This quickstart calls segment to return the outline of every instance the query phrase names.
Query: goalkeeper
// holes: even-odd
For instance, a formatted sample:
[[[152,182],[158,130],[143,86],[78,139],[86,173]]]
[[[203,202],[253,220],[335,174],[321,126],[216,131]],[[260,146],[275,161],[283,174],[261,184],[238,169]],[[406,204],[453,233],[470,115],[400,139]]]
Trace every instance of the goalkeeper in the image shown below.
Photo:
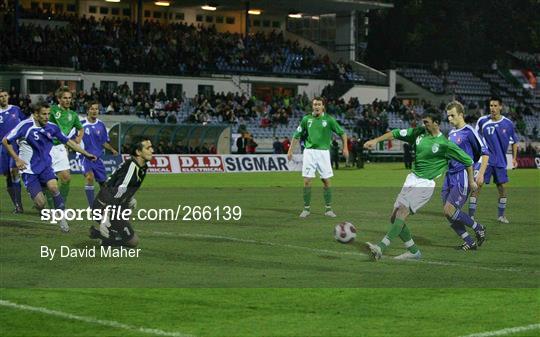
[[[142,184],[146,175],[148,162],[151,160],[154,151],[150,140],[145,139],[135,143],[132,148],[131,158],[125,161],[108,179],[104,184],[93,203],[93,209],[101,209],[103,217],[98,230],[93,226],[90,227],[90,239],[102,239],[102,246],[120,246],[137,247],[139,240],[129,221],[121,219],[111,218],[107,214],[106,210],[108,206],[121,206],[124,208],[131,208],[135,207],[136,202],[134,198],[135,194]]]

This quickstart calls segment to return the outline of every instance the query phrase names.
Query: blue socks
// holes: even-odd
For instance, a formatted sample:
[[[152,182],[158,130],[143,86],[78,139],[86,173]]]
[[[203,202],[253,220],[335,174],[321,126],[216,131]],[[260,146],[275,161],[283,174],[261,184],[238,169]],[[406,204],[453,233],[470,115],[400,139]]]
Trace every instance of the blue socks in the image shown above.
[[[469,200],[469,206],[468,213],[470,217],[473,217],[475,214],[477,207],[477,198],[475,197],[470,197]]]
[[[86,185],[85,188],[86,197],[88,202],[89,207],[92,208],[92,207],[94,200],[94,186],[92,185]]]
[[[53,194],[53,199],[54,205],[56,209],[62,209],[62,211],[65,207],[65,205],[64,200],[59,191],[54,195]]]
[[[22,208],[21,191],[21,189],[20,178],[17,178],[17,179],[13,181],[12,187],[15,200],[14,202],[18,207]]]
[[[453,216],[452,215],[452,219],[454,222],[458,222],[468,227],[472,228],[475,222],[470,216],[463,212],[462,212],[458,209],[456,209],[456,210]]]
[[[6,178],[6,183],[7,191],[13,204],[17,209],[22,208],[21,193],[21,189],[20,178],[15,179],[17,180],[12,180],[12,177],[8,174]]]
[[[456,233],[459,236],[470,246],[474,245],[474,241],[471,237],[467,232],[464,225],[456,221],[455,221],[450,224],[451,227]]]
[[[498,217],[504,216],[505,211],[507,202],[507,197],[501,197],[503,198],[499,198],[498,205]],[[477,207],[477,198],[475,197],[470,197],[469,202],[469,207],[468,212],[469,216],[473,217],[475,214]]]
[[[468,234],[466,230],[465,226],[472,228],[476,232],[484,229],[483,226],[474,221],[470,216],[463,212],[458,209],[457,208],[452,217],[449,221],[452,228],[467,244],[471,245],[474,241]]]
[[[498,217],[504,216],[504,213],[506,208],[507,198],[505,197],[501,197],[503,198],[499,198],[498,209]]]

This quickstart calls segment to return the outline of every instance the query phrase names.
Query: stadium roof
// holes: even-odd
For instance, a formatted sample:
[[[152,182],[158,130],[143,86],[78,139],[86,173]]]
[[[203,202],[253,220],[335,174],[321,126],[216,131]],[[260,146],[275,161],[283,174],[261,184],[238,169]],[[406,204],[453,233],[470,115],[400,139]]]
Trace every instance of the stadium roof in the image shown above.
[[[387,0],[372,1],[366,0],[251,0],[247,1],[235,0],[176,0],[172,0],[171,6],[176,7],[199,7],[205,5],[217,6],[218,11],[238,10],[242,10],[246,8],[246,2],[249,2],[250,8],[262,10],[264,14],[281,15],[285,15],[293,11],[312,15],[316,15],[338,13],[348,12],[354,10],[383,9],[388,9],[393,7],[392,2]]]

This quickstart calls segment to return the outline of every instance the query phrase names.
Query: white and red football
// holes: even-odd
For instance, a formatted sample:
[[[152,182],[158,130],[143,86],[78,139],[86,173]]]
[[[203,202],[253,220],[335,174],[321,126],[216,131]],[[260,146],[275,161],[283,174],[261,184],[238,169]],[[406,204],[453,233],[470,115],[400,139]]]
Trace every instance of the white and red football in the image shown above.
[[[334,235],[335,238],[338,242],[343,243],[349,243],[353,241],[356,237],[356,229],[354,225],[349,222],[341,222],[335,226]]]

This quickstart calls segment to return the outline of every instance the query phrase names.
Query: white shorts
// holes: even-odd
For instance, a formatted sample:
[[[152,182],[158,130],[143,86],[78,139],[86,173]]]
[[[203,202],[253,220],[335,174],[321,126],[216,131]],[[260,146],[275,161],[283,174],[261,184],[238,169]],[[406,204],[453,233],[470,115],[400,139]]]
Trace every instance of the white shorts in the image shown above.
[[[50,154],[52,161],[52,168],[55,173],[62,171],[70,170],[70,166],[68,157],[68,153],[64,144],[60,144],[58,145],[54,145],[51,150]]]
[[[305,149],[303,155],[302,176],[308,178],[316,178],[316,172],[318,172],[321,179],[327,179],[333,177],[333,172],[330,159],[330,154],[329,150]]]
[[[415,213],[429,201],[433,194],[435,186],[435,181],[418,177],[414,173],[410,173],[406,179],[402,189],[397,198],[393,208],[397,208],[402,205],[410,209],[412,213]]]

